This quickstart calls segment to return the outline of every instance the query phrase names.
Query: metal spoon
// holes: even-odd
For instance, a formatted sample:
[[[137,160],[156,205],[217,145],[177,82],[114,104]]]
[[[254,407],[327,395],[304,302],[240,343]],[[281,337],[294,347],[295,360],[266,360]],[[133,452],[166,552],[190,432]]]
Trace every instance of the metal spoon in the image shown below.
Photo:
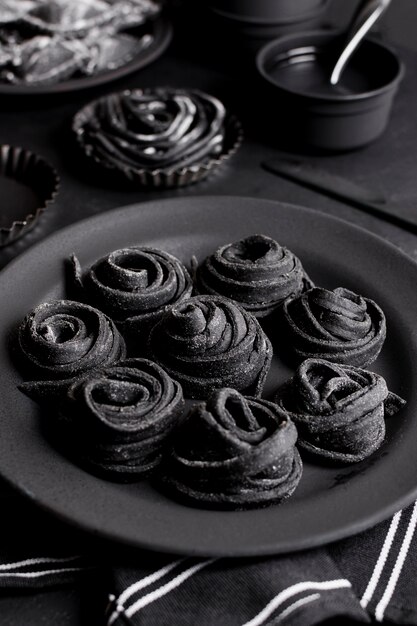
[[[362,40],[389,5],[392,0],[362,0],[356,13],[355,13],[348,29],[347,42],[335,65],[330,78],[330,83],[335,86],[339,81],[342,73],[351,56]]]

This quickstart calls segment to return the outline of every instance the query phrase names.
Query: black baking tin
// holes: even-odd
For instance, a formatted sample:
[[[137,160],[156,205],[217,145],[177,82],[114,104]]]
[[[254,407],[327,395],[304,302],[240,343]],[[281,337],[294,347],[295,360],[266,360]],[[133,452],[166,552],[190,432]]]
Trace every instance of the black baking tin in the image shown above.
[[[300,90],[299,83],[293,89],[288,82],[288,73],[286,84],[280,84],[279,67],[288,66],[287,57],[299,49],[312,46],[317,52],[311,60],[306,60],[305,63],[315,63],[317,58],[331,58],[335,60],[343,42],[343,35],[321,31],[310,31],[287,36],[270,42],[259,51],[256,60],[256,66],[266,88],[264,97],[269,103],[269,121],[272,131],[278,136],[284,133],[296,142],[310,147],[333,151],[343,151],[359,148],[372,142],[382,134],[387,125],[393,101],[404,72],[404,66],[395,52],[385,45],[372,39],[365,39],[355,54],[355,63],[365,78],[369,78],[369,89],[355,93],[341,93],[336,87],[333,93],[323,94]],[[299,71],[298,63],[292,65],[294,72]]]

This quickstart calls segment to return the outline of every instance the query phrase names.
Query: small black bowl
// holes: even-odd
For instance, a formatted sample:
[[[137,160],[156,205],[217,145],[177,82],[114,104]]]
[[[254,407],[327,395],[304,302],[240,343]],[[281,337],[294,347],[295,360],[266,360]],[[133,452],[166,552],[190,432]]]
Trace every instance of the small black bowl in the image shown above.
[[[266,87],[265,97],[275,108],[276,115],[270,121],[273,131],[279,134],[285,130],[297,142],[316,148],[333,151],[347,151],[365,146],[379,137],[387,126],[394,98],[404,73],[404,66],[394,51],[374,39],[365,39],[350,60],[337,86],[332,86],[329,79],[332,69],[343,44],[343,35],[321,31],[310,31],[279,38],[269,43],[259,51],[256,61],[257,69]]]

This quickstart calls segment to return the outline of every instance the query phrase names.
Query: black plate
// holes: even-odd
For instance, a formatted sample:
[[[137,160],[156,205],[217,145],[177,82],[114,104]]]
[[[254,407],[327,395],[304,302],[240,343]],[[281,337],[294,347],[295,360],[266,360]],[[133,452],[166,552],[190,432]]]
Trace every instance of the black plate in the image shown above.
[[[32,95],[45,95],[63,93],[96,87],[121,78],[145,67],[161,56],[168,46],[172,37],[172,26],[166,19],[162,18],[154,21],[150,32],[153,36],[153,40],[149,46],[138,54],[135,58],[118,68],[98,73],[91,76],[71,79],[51,84],[39,85],[33,85],[21,84],[15,85],[0,83],[0,94],[17,96]]]
[[[320,213],[276,202],[230,197],[194,197],[139,204],[103,214],[65,229],[22,255],[0,274],[1,305],[0,310],[0,474],[39,505],[80,528],[134,546],[195,555],[262,555],[280,553],[317,546],[356,533],[384,519],[417,498],[417,399],[413,381],[417,380],[417,265],[393,246],[363,230]],[[382,448],[366,461],[346,468],[329,468],[307,463],[299,487],[289,500],[278,506],[246,512],[211,511],[183,506],[153,490],[149,484],[119,485],[96,478],[61,456],[41,434],[38,407],[15,388],[20,378],[12,364],[7,346],[11,329],[38,303],[63,295],[63,259],[74,251],[85,265],[109,251],[127,245],[144,244],[162,248],[188,262],[193,253],[201,259],[220,245],[254,233],[265,233],[296,252],[315,283],[328,287],[345,286],[377,301],[387,314],[388,339],[374,368],[387,378],[389,387],[408,401],[407,407],[399,414],[388,420],[387,439]],[[267,383],[266,396],[270,394],[292,372],[276,357]]]

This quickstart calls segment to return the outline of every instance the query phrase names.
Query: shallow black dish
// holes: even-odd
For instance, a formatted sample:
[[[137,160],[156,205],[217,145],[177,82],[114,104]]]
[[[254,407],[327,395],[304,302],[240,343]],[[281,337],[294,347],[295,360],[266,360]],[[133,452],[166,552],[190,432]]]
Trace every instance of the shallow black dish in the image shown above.
[[[120,67],[98,73],[88,77],[73,78],[52,84],[38,85],[31,85],[25,84],[13,85],[0,82],[0,94],[18,96],[42,95],[63,93],[96,87],[121,78],[145,67],[161,56],[170,43],[172,36],[172,26],[165,18],[161,18],[154,21],[151,26],[151,33],[154,39],[147,48],[139,53],[137,57]]]
[[[37,245],[8,266],[0,275],[0,289],[5,295],[0,312],[0,357],[2,402],[0,406],[0,475],[40,506],[70,523],[97,535],[133,546],[177,553],[241,556],[274,554],[309,548],[354,534],[386,518],[415,499],[417,495],[416,415],[417,339],[415,331],[417,265],[395,247],[359,228],[317,212],[276,202],[234,197],[189,197],[140,204],[103,214],[69,227]],[[132,485],[119,485],[94,477],[64,457],[44,436],[40,410],[17,390],[21,378],[13,365],[9,349],[10,332],[29,310],[40,302],[62,296],[64,287],[63,260],[74,252],[84,265],[114,249],[139,243],[164,249],[187,263],[193,253],[202,258],[224,243],[256,232],[265,233],[289,247],[302,261],[311,278],[325,287],[344,285],[376,300],[385,311],[388,324],[388,338],[381,354],[372,368],[386,378],[389,388],[409,402],[406,408],[387,422],[387,441],[370,458],[354,466],[330,468],[304,461],[304,475],[292,497],[279,506],[244,512],[209,511],[181,505],[167,498],[145,482]],[[278,385],[288,379],[292,372],[280,359],[275,357],[263,396],[270,399]]]
[[[279,137],[283,130],[299,142],[321,149],[340,151],[355,149],[364,146],[378,138],[386,128],[394,98],[404,73],[404,67],[396,53],[384,44],[372,39],[365,39],[348,64],[337,87],[330,85],[330,75],[344,41],[343,36],[325,31],[310,31],[276,39],[259,50],[256,61],[258,72],[266,88],[265,100],[271,100],[271,131]]]

